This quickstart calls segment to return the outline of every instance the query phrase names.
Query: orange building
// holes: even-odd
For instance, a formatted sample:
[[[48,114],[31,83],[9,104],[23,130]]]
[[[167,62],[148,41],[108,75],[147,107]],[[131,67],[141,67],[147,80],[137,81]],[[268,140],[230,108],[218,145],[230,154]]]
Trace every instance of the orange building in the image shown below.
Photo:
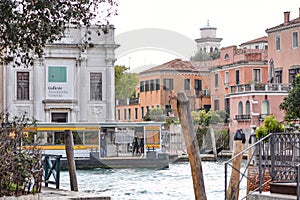
[[[117,100],[116,107],[116,119],[120,121],[142,121],[145,116],[149,113],[150,109],[159,108],[163,109],[165,111],[165,115],[174,116],[178,116],[176,105],[176,94],[181,91],[185,92],[190,101],[192,110],[204,109],[209,110],[210,108],[210,100],[209,87],[210,83],[209,76],[209,70],[198,62],[183,61],[180,59],[176,59],[163,64],[144,71],[139,74],[139,85],[136,94],[137,99],[133,99],[124,101]]]

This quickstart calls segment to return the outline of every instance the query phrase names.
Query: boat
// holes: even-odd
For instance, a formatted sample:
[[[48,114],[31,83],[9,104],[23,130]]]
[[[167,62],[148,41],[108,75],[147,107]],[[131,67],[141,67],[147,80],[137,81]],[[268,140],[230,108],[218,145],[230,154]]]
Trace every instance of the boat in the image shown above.
[[[40,150],[45,155],[61,156],[60,163],[60,169],[67,169],[67,159],[64,140],[66,131],[71,131],[73,136],[74,146],[74,157],[77,170],[78,169],[105,168],[155,168],[160,169],[169,167],[169,158],[167,153],[165,153],[164,145],[161,139],[161,132],[162,122],[125,122],[121,123],[113,122],[106,122],[104,123],[37,123],[35,127],[27,127],[24,131],[25,139],[22,147],[26,150]]]
[[[200,154],[214,154],[213,149],[202,149],[200,152]],[[223,149],[223,146],[221,146],[217,148],[216,149],[218,155]]]

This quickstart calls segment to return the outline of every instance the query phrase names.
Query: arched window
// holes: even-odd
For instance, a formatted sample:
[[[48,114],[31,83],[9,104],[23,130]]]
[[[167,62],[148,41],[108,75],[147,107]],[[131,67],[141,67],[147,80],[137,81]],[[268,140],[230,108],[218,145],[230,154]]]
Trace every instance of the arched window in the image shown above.
[[[247,99],[246,104],[246,115],[249,116],[250,114],[250,103]]]
[[[238,105],[238,115],[243,115],[243,103],[240,101]]]
[[[214,52],[213,51],[213,47],[210,48],[210,53]]]
[[[262,103],[262,109],[261,114],[264,116],[266,116],[270,114],[270,105],[268,100],[264,100]]]
[[[204,47],[203,50],[206,54],[206,47]]]
[[[226,53],[224,59],[226,59],[224,60],[229,59],[229,54]]]
[[[215,48],[215,52],[218,52],[218,48],[216,46]]]

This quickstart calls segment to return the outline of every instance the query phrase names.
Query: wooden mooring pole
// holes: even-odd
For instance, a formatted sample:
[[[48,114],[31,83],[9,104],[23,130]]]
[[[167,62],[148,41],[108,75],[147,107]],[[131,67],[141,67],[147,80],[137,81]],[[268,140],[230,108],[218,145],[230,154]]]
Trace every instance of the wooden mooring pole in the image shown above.
[[[78,191],[77,179],[76,174],[76,168],[74,156],[74,145],[72,132],[69,130],[65,130],[65,143],[67,159],[68,169],[69,169],[70,183],[71,191]]]
[[[227,194],[227,200],[238,200],[239,198],[239,191],[240,171],[243,155],[244,154],[241,154],[232,160],[232,171],[229,183]],[[240,130],[237,130],[237,131],[234,137],[234,141],[233,152],[232,157],[234,157],[238,154],[244,150],[245,137],[244,133]]]
[[[195,197],[196,200],[205,200],[207,199],[206,195],[205,190],[203,175],[201,162],[200,153],[198,142],[195,132],[192,120],[189,100],[184,92],[179,92],[177,95],[177,108],[179,115],[181,123],[182,129],[183,134],[185,139],[185,143],[187,148],[189,160],[191,168],[193,182]]]

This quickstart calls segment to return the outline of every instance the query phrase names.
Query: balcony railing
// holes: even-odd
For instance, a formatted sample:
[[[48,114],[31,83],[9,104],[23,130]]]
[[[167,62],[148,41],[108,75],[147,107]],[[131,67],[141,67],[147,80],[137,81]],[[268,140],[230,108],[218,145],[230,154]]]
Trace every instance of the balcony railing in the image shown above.
[[[250,114],[245,114],[241,115],[236,115],[235,118],[237,121],[246,121],[251,119],[251,118]]]
[[[126,99],[120,99],[116,100],[116,105],[118,106],[133,105],[139,104],[139,98],[131,98],[133,99],[128,98]]]
[[[291,88],[292,87],[290,84],[274,83],[254,83],[252,84],[245,84],[230,86],[230,94],[242,93],[259,92],[288,92]]]

